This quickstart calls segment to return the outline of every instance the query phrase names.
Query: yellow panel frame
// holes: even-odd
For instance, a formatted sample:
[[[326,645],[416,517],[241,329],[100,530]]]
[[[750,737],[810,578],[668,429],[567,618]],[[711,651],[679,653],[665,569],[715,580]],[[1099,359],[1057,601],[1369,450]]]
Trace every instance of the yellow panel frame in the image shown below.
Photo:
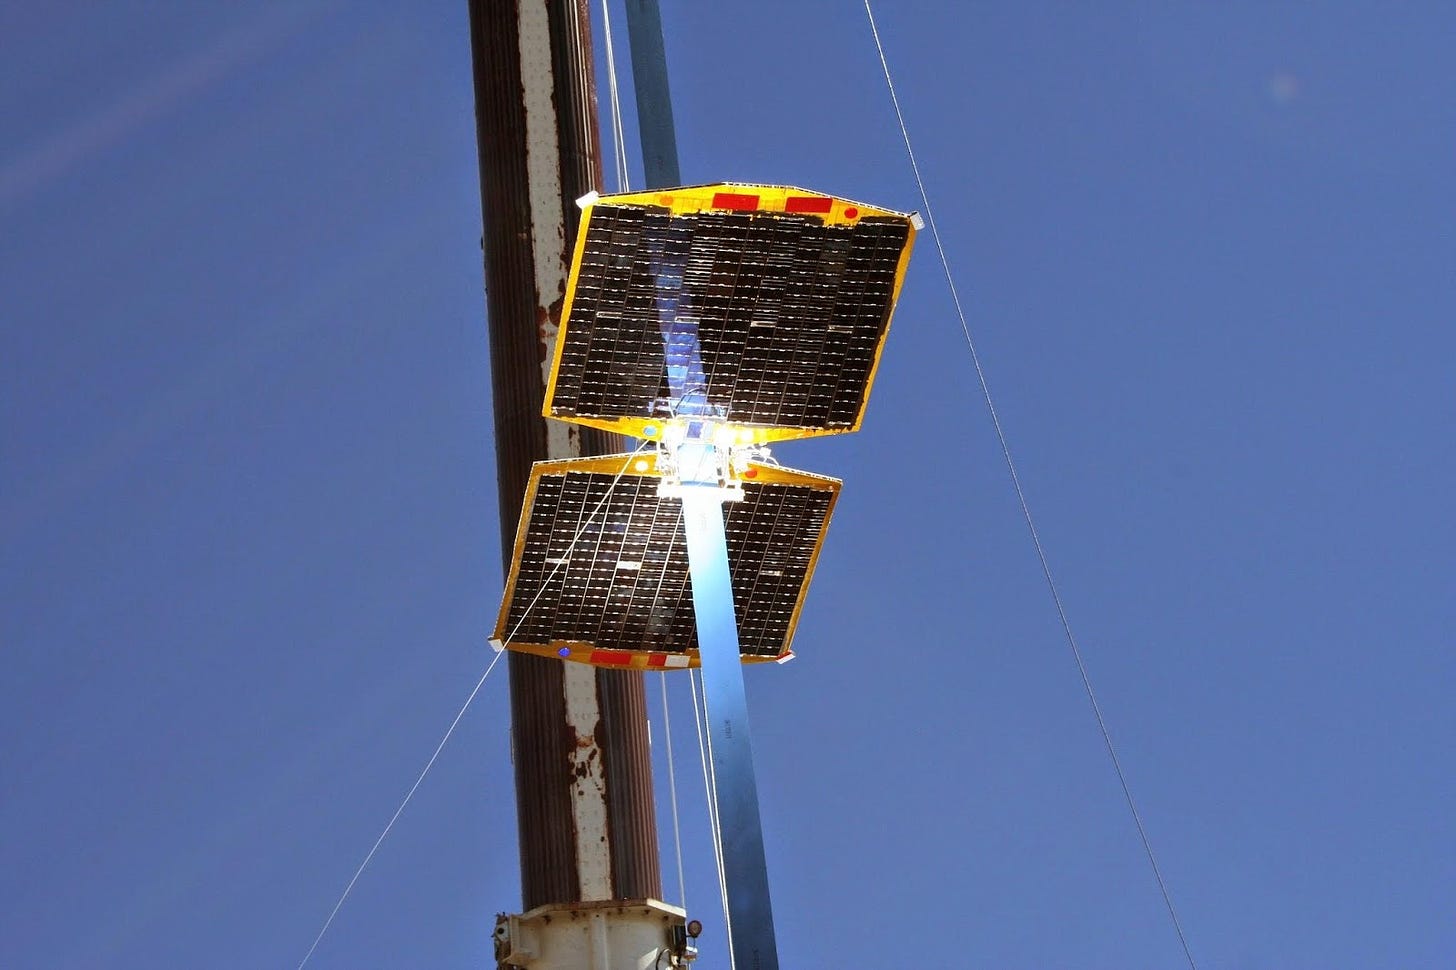
[[[826,225],[852,225],[866,217],[897,218],[905,220],[909,232],[896,269],[885,333],[876,347],[866,387],[865,400],[851,427],[830,429],[793,428],[755,425],[725,425],[717,432],[722,443],[763,444],[777,441],[849,433],[860,429],[904,279],[920,221],[919,217],[794,187],[757,185],[744,183],[719,183],[603,196],[592,194],[580,200],[582,211],[564,301],[542,413],[547,418],[588,426],[641,439],[661,440],[665,423],[662,419],[631,417],[604,419],[556,416],[550,413],[564,347],[592,210],[598,204],[666,207],[675,215],[717,210],[744,211],[745,205],[719,205],[724,196],[757,199],[751,211],[790,212],[791,200],[819,200],[828,205],[828,212],[804,212],[822,219]]]
[[[585,641],[553,640],[550,644],[510,642],[509,607],[513,599],[533,507],[541,477],[573,471],[596,474],[662,477],[657,467],[657,455],[651,451],[628,454],[539,462],[533,464],[515,537],[512,564],[492,641],[511,651],[617,669],[687,669],[701,666],[697,649],[681,653],[641,650],[602,650]],[[831,491],[824,526],[812,550],[802,586],[788,623],[784,643],[777,657],[742,656],[743,663],[785,662],[793,657],[791,644],[842,484],[839,479],[773,465],[750,462],[744,475],[745,482],[806,486]]]

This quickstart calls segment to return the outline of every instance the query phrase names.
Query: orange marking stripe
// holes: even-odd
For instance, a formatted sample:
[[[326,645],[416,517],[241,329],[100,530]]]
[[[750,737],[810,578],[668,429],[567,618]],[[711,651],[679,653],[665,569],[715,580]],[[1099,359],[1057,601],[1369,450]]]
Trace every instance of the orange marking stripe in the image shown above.
[[[832,211],[833,199],[828,197],[790,196],[785,199],[785,212],[792,213],[817,213],[826,214]]]
[[[719,192],[714,194],[712,204],[714,208],[741,210],[757,210],[759,206],[760,196],[726,192]]]

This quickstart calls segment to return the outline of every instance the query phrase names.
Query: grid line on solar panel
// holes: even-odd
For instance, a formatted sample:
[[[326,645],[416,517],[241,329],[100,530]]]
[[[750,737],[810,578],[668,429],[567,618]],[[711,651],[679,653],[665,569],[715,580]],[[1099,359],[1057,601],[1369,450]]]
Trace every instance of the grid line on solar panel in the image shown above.
[[[826,225],[816,217],[776,213],[708,211],[674,215],[659,206],[599,204],[590,209],[549,407],[554,417],[592,419],[664,417],[667,394],[660,306],[677,299],[677,320],[696,326],[709,400],[729,424],[847,431],[858,422],[894,299],[897,274],[911,230],[904,218],[867,217],[852,225]]]
[[[498,632],[514,630],[514,644],[584,643],[598,649],[686,653],[697,648],[680,500],[657,496],[658,477],[571,472],[539,476],[513,573],[510,598]],[[751,482],[744,485],[744,500],[726,505],[725,528],[742,654],[771,659],[786,649],[833,503],[834,490],[830,487]]]

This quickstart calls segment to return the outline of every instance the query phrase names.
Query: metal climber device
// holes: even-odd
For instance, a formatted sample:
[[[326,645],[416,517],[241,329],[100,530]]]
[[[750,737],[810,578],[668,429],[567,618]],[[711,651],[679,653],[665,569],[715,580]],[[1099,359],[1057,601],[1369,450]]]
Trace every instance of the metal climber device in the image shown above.
[[[774,441],[858,431],[918,227],[918,217],[794,188],[723,184],[585,198],[543,412],[547,417],[631,435],[644,443],[630,454],[537,463],[532,471],[494,641],[505,648],[606,667],[646,669],[702,668],[734,966],[767,970],[778,967],[741,663],[789,660],[793,635],[841,482],[779,466],[768,453]]]

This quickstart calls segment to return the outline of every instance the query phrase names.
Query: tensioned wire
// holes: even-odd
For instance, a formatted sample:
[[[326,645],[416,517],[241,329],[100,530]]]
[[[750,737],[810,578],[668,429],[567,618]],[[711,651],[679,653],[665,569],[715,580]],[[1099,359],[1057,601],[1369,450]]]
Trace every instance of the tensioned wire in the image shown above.
[[[601,4],[608,73],[608,82],[614,170],[618,192],[629,192],[629,172],[614,49],[614,36],[611,23],[608,0],[602,0]],[[679,891],[679,904],[685,911],[687,906],[677,786],[666,680],[667,672],[662,671],[661,691],[674,843]],[[717,849],[716,815],[710,802],[709,811],[713,825],[715,853]],[[720,892],[723,892],[720,863]]]
[[[602,0],[601,4],[608,68],[610,115],[614,152],[614,174],[619,192],[628,192],[629,175],[625,147],[625,137],[620,105],[619,90],[614,51],[614,42],[609,11],[608,0]]]
[[[585,518],[567,546],[566,554],[555,564],[532,598],[520,618],[502,642],[502,646],[485,670],[452,721],[413,784],[349,881],[296,970],[303,970],[365,870],[423,782],[486,681],[548,587],[569,560],[571,551],[596,517],[606,505],[616,487],[635,459],[650,443],[644,441],[632,452],[612,480],[599,502]]]
[[[726,885],[726,874],[722,849],[722,839],[715,773],[711,756],[711,740],[705,740],[703,725],[707,718],[706,705],[706,692],[704,687],[701,709],[699,703],[698,682],[701,678],[700,671],[690,670],[689,674],[699,751],[703,774],[721,903],[727,935],[731,940],[731,917]],[[730,962],[733,955],[730,949]]]
[[[932,209],[923,177],[919,168],[869,0],[863,2],[896,118],[952,300],[987,409],[1045,580],[1092,711],[1156,882],[1190,969],[1196,970],[1196,964],[1168,887],[1155,856],[1149,836],[1133,797],[1127,777],[1118,755],[1052,572],[1017,471],[958,293]]]
[[[669,767],[675,849],[678,862],[679,904],[686,911],[685,881],[682,863],[682,853],[674,767],[674,753],[667,687],[667,672],[662,670],[659,674],[666,746],[666,754]]]

